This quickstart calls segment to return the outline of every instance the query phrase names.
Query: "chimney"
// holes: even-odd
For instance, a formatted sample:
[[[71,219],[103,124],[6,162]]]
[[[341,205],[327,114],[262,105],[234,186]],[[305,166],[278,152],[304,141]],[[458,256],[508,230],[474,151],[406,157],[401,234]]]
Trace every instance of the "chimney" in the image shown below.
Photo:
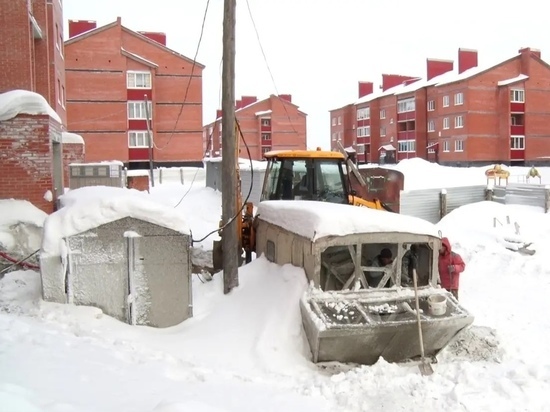
[[[521,56],[521,73],[526,75],[530,75],[530,66],[531,58],[534,56],[540,59],[541,58],[541,54],[540,50],[527,47],[523,47],[518,52]]]
[[[222,117],[222,113],[223,113],[221,109],[217,109],[219,110],[216,110],[216,119],[218,119]]]
[[[439,76],[448,72],[452,71],[454,67],[454,61],[450,60],[446,60],[427,58],[427,80],[430,80],[435,77]]]
[[[236,100],[235,109],[237,110],[242,108],[243,107],[242,104],[242,100]]]
[[[290,102],[288,103],[292,103],[292,95],[290,94],[280,94],[279,97],[281,99]]]
[[[478,51],[473,49],[459,48],[458,55],[458,70],[459,74],[465,71],[478,66]]]
[[[241,107],[244,107],[256,102],[257,101],[257,97],[255,96],[241,96]]]
[[[164,46],[166,46],[166,34],[161,32],[149,32],[139,31],[138,33],[146,37],[163,45]]]
[[[385,91],[391,88],[396,86],[401,85],[405,82],[411,80],[419,80],[419,78],[415,77],[399,75],[391,74],[382,74],[382,90]]]
[[[373,91],[374,87],[373,82],[369,82],[359,81],[358,84],[358,98],[361,98],[368,95],[373,93]]]
[[[69,38],[71,38],[91,30],[97,28],[96,21],[88,20],[69,20]]]

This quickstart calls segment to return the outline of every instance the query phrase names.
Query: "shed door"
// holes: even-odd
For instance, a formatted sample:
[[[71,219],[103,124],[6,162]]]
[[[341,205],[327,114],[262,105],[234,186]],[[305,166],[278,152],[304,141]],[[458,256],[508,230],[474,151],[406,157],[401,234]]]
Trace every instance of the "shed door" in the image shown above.
[[[106,241],[103,237],[100,241],[96,236],[73,236],[67,239],[69,249],[70,271],[70,280],[67,286],[68,288],[69,302],[79,305],[93,306],[98,307],[106,314],[122,321],[127,322],[127,302],[128,290],[127,261],[127,250],[126,239],[122,237],[114,237]]]
[[[129,246],[129,281],[132,306],[131,318],[134,324],[160,327],[171,326],[179,323],[191,316],[191,280],[187,238],[183,236],[148,236],[128,238]]]

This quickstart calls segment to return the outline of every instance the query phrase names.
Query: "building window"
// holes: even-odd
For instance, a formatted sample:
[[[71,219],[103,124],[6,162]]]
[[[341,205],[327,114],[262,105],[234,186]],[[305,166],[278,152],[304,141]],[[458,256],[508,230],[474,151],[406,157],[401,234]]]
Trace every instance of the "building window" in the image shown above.
[[[415,146],[416,148],[416,144],[414,140],[404,140],[398,142],[398,152],[414,153],[416,151]]]
[[[62,104],[61,95],[61,86],[60,79],[57,79],[57,95],[58,101],[61,105]]]
[[[443,107],[449,107],[450,101],[449,96],[443,96]]]
[[[269,133],[262,133],[262,140],[267,141],[271,140],[271,134]]]
[[[456,93],[454,96],[454,105],[462,105],[464,101],[463,98],[463,94],[461,91],[460,93]]]
[[[427,106],[427,110],[430,111],[434,111],[435,109],[435,102],[434,100],[430,100],[429,102],[428,100]]]
[[[364,136],[370,136],[371,132],[370,134],[370,126],[366,126],[365,128],[364,126]]]
[[[429,132],[434,132],[435,130],[435,122],[434,120],[430,120],[428,123],[427,130]]]
[[[455,119],[455,123],[454,127],[457,128],[462,128],[464,126],[464,122],[462,114],[461,116],[456,116]]]
[[[406,99],[398,101],[398,113],[401,113],[415,111],[415,99],[413,98],[408,98],[410,99]]]
[[[341,125],[342,123],[341,116],[338,116],[338,125]]]
[[[519,103],[524,103],[525,101],[525,94],[524,90],[520,89],[513,89],[511,90],[510,91],[510,102]]]
[[[357,153],[360,154],[364,154],[365,152],[365,145],[363,144],[359,144],[361,145],[357,145]]]
[[[385,119],[386,117],[386,111],[385,109],[381,109],[380,112],[380,119]]]
[[[445,117],[443,120],[443,129],[449,129],[450,127],[450,122],[448,117]]]
[[[525,137],[523,136],[512,136],[511,139],[510,148],[514,150],[521,150],[525,149]]]
[[[151,89],[151,72],[127,72],[127,88],[132,89]]]
[[[365,107],[367,108],[358,109],[357,112],[357,120],[368,119],[370,119],[370,107]]]
[[[384,127],[380,127],[380,136],[382,137],[386,136],[386,127],[382,126]]]
[[[449,152],[450,150],[450,142],[448,141],[444,141],[443,144],[443,152]]]
[[[129,132],[129,147],[132,148],[139,148],[148,147],[148,139],[147,132],[145,131],[131,131],[133,132]]]
[[[337,139],[337,135],[339,134],[335,133],[332,133],[332,141],[336,141]]]
[[[65,107],[65,103],[66,99],[65,92],[65,87],[63,86],[61,86],[61,104],[64,109]]]
[[[264,126],[271,126],[271,119],[267,118],[263,118],[261,121],[261,125]],[[336,119],[334,117],[333,122],[333,126]]]
[[[455,152],[462,152],[464,149],[464,144],[463,140],[456,140],[455,143]]]
[[[264,154],[270,151],[271,149],[271,147],[262,147],[262,154]],[[221,153],[221,150],[220,151]]]
[[[128,119],[147,119],[147,113],[144,101],[129,101],[128,104]],[[152,117],[152,102],[148,101],[148,107],[149,121]]]
[[[332,119],[332,124],[331,122],[332,126],[336,126],[336,119],[334,116]]]

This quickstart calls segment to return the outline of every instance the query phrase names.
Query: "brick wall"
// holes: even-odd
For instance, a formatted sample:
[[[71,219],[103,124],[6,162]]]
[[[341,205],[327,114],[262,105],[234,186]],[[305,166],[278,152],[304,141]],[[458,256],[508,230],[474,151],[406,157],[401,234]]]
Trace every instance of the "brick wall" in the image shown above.
[[[84,144],[80,143],[63,143],[63,166],[64,186],[69,187],[70,178],[69,173],[69,164],[74,163],[85,163],[85,148]]]
[[[55,198],[51,202],[44,199],[46,192],[50,191],[55,195],[53,173],[51,135],[60,135],[60,127],[58,123],[46,115],[19,115],[14,118],[0,123],[0,197],[7,199],[11,198],[27,200],[47,213],[54,212]]]

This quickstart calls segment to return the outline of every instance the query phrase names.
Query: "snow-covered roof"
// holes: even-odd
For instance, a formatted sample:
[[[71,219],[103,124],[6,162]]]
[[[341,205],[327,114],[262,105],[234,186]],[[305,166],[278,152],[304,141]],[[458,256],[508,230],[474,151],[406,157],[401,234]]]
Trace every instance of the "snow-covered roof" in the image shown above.
[[[352,234],[393,232],[406,233],[439,237],[438,231],[435,225],[423,219],[399,214],[362,207],[324,202],[275,200],[259,202],[257,212],[258,218],[310,239],[314,240],[328,236],[342,236]]]
[[[515,77],[497,82],[498,86],[503,86],[508,85],[521,81],[529,79],[529,76],[528,76],[524,74],[521,74]]]
[[[69,166],[120,166],[124,166],[123,162],[116,160],[112,160],[114,161],[103,161],[99,162],[83,163],[70,163]]]
[[[26,90],[13,90],[0,94],[0,122],[14,118],[19,114],[42,115],[48,115],[61,124],[62,122],[59,116],[42,95]]]
[[[64,207],[48,216],[44,224],[44,230],[42,246],[43,255],[60,256],[62,251],[62,240],[67,237],[82,233],[105,224],[113,222],[123,218],[130,217],[152,223],[185,234],[190,234],[189,226],[181,211],[145,198],[126,194],[124,188],[118,188],[118,196],[90,198],[85,201],[78,201],[69,206]]]
[[[266,110],[264,111],[260,111],[255,113],[255,116],[260,116],[270,114],[272,113],[272,110]]]
[[[151,61],[141,56],[134,53],[128,51],[123,48],[121,48],[121,53],[126,56],[133,59],[150,66],[158,68],[159,67],[157,63]]]
[[[385,144],[387,145],[382,145],[378,150],[394,151],[397,149],[391,144]]]
[[[67,144],[84,144],[84,140],[82,136],[74,133],[66,132],[62,132],[62,143]]]
[[[42,227],[47,216],[48,216],[45,212],[38,208],[28,201],[24,200],[8,199],[0,199],[0,226],[8,227],[20,223],[31,223],[39,227]]]

